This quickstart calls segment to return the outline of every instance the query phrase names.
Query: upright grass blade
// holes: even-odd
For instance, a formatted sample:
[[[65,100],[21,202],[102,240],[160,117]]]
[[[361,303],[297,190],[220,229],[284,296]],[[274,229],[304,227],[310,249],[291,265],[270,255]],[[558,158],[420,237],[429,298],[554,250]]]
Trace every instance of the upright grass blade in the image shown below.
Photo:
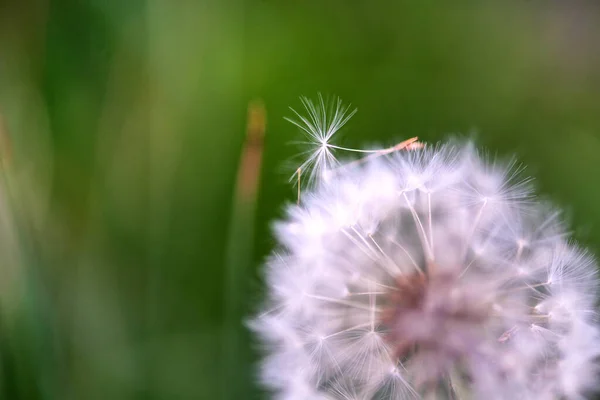
[[[0,325],[2,344],[0,351],[0,395],[13,399],[27,398],[49,400],[59,397],[62,361],[58,353],[58,344],[60,340],[56,335],[54,308],[46,284],[44,265],[40,244],[40,237],[32,216],[30,194],[23,190],[22,178],[18,170],[21,166],[22,159],[15,163],[11,138],[5,123],[0,114],[0,234],[1,266],[0,271],[3,278],[2,291],[0,295]]]
[[[224,297],[224,329],[222,337],[223,350],[222,355],[223,399],[247,399],[250,391],[249,336],[243,325],[243,319],[247,312],[247,283],[249,279],[249,273],[253,258],[253,237],[255,212],[263,150],[263,141],[266,124],[266,115],[264,105],[259,101],[254,101],[249,104],[246,138],[243,146],[234,195],[226,251]]]

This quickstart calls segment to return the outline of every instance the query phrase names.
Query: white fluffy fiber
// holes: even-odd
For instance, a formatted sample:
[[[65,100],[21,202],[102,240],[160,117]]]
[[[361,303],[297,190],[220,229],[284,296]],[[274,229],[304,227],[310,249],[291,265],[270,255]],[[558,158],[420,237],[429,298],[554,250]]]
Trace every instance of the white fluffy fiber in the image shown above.
[[[595,309],[597,286],[595,259],[570,240],[560,219],[560,212],[534,198],[526,180],[520,179],[514,164],[489,163],[471,144],[455,141],[440,145],[370,157],[346,167],[338,167],[310,191],[304,191],[301,204],[289,207],[286,219],[277,223],[275,230],[279,245],[266,264],[265,277],[269,293],[262,312],[250,322],[264,346],[265,354],[260,375],[263,383],[277,399],[296,400],[325,399],[411,399],[415,398],[490,399],[579,399],[595,388],[600,342]],[[416,295],[410,297],[411,282],[426,282],[414,288]],[[308,129],[319,135],[318,126],[309,124]],[[405,305],[418,298],[418,305]]]

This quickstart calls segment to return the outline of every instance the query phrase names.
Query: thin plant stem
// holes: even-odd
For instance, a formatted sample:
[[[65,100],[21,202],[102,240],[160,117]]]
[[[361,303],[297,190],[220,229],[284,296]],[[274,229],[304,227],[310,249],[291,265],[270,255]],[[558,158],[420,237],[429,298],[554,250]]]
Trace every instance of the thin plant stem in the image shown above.
[[[250,383],[240,377],[240,372],[249,370],[248,334],[243,325],[243,319],[248,311],[245,307],[247,303],[247,288],[253,257],[253,235],[256,204],[263,153],[263,142],[266,125],[266,114],[262,102],[254,101],[249,104],[246,137],[243,147],[237,176],[228,235],[225,267],[224,306],[223,357],[222,372],[223,382],[222,391],[224,399],[245,398],[249,390],[246,386]]]

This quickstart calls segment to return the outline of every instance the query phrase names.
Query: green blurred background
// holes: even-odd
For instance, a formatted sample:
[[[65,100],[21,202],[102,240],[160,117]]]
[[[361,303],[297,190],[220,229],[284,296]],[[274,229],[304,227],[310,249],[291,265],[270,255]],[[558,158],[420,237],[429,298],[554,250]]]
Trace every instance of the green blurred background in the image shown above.
[[[600,2],[521,0],[461,2],[428,1],[256,0],[0,0],[0,159],[3,171],[0,192],[0,399],[257,399],[266,397],[254,383],[256,349],[242,323],[263,297],[259,263],[274,246],[269,223],[282,214],[284,204],[295,199],[295,187],[289,182],[298,148],[289,145],[300,133],[282,118],[292,115],[287,106],[300,108],[299,95],[335,94],[358,108],[339,143],[351,147],[379,144],[386,147],[414,135],[429,143],[459,133],[475,138],[478,144],[501,156],[517,155],[534,175],[540,192],[566,209],[577,239],[600,255]],[[246,132],[248,104],[260,98],[266,110],[265,148],[254,148],[263,158],[258,198],[236,191],[236,176]]]

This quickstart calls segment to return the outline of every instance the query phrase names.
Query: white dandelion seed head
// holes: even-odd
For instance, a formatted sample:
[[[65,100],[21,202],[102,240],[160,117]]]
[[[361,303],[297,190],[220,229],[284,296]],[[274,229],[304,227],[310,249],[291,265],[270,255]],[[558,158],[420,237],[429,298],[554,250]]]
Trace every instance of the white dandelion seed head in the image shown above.
[[[275,231],[280,246],[266,263],[266,280],[269,292],[263,311],[250,324],[264,344],[266,355],[261,373],[262,381],[279,399],[416,399],[420,398],[579,399],[595,388],[600,354],[600,336],[595,309],[598,285],[594,258],[570,240],[558,212],[546,203],[535,200],[528,180],[520,178],[521,168],[514,163],[491,162],[480,155],[471,143],[453,142],[417,150],[383,153],[342,169],[304,195],[300,204],[289,207],[286,219],[277,223]],[[323,116],[317,108],[304,123],[326,127]]]

